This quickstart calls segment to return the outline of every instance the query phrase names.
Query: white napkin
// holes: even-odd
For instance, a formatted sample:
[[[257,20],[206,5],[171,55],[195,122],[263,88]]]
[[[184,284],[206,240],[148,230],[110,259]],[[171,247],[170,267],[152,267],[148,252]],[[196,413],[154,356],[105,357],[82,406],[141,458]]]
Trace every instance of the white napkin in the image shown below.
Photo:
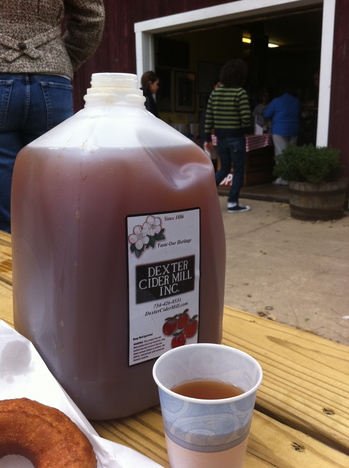
[[[31,342],[14,330],[4,322],[0,320],[0,400],[25,397],[59,409],[72,419],[88,438],[93,446],[98,462],[98,468],[160,468],[160,465],[139,453],[129,448],[101,438],[94,429],[83,414],[53,376]],[[22,457],[6,457],[0,461],[0,468],[10,467],[15,468],[33,467],[30,461],[24,466]]]

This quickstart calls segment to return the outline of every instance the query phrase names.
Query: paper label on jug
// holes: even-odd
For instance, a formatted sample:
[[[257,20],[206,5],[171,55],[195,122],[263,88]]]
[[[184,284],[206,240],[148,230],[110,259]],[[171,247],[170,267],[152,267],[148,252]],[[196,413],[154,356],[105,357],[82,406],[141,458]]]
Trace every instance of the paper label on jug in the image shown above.
[[[158,357],[166,351],[178,346],[198,342],[200,267],[200,209],[196,209],[156,214],[131,216],[127,218],[128,252],[129,308],[129,365],[137,364]]]

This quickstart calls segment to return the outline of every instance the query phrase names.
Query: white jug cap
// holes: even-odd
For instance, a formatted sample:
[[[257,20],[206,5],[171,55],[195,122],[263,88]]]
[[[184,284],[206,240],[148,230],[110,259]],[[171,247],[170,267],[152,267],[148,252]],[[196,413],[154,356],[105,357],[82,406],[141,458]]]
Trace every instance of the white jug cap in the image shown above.
[[[116,105],[114,104],[133,106],[144,106],[145,99],[142,90],[138,88],[138,80],[136,74],[120,73],[93,73],[91,79],[91,88],[87,89],[87,92],[84,98],[86,105],[90,106],[103,105]]]
[[[137,75],[133,74],[125,73],[94,73],[91,78],[91,82],[92,88],[99,87],[113,87],[124,88],[137,89],[138,83]]]

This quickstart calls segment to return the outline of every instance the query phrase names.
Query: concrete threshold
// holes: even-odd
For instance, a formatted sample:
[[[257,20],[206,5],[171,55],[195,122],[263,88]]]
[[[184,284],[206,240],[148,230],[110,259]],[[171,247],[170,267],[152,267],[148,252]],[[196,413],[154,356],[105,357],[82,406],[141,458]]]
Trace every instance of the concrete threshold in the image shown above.
[[[240,192],[240,198],[252,199],[257,200],[278,202],[285,203],[289,202],[288,190],[288,186],[284,185],[271,184],[264,184],[253,186],[243,187]],[[231,187],[222,186],[218,186],[218,194],[221,196],[228,196],[229,191]]]

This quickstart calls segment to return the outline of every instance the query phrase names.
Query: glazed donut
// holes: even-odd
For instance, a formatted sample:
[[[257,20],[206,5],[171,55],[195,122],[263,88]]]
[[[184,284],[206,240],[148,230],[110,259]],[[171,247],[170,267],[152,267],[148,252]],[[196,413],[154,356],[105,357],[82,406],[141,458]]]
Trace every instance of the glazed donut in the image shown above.
[[[25,398],[0,401],[0,458],[14,454],[21,455],[29,459],[36,468],[97,468],[96,456],[88,439],[75,424],[63,413],[56,409]]]

